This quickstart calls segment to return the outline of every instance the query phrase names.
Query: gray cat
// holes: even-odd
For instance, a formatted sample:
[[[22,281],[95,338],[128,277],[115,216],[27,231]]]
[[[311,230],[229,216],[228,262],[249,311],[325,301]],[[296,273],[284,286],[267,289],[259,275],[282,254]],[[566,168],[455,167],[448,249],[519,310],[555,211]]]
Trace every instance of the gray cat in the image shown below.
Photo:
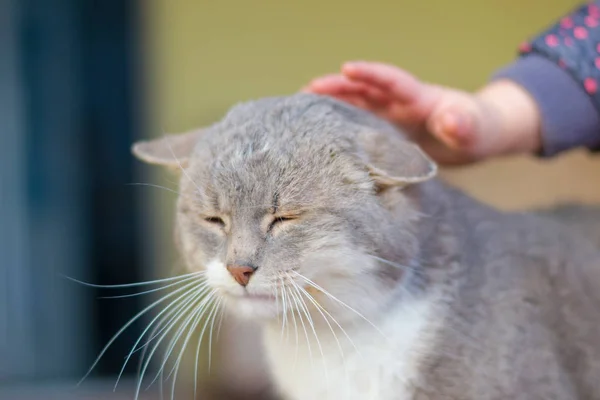
[[[202,271],[211,293],[233,316],[261,322],[264,350],[277,393],[285,400],[372,399],[384,400],[427,399],[499,400],[504,399],[600,399],[600,233],[598,211],[576,208],[559,212],[501,213],[434,179],[438,167],[396,128],[367,112],[326,97],[298,93],[289,97],[267,98],[235,106],[220,122],[201,130],[136,144],[133,151],[141,160],[182,170],[177,208],[176,239],[190,271]]]

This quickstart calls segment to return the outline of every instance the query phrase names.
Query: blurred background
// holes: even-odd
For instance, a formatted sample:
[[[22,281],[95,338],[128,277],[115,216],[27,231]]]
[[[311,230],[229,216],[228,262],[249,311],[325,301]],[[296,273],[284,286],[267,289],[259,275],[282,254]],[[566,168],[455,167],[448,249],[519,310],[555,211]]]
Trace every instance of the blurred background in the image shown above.
[[[233,103],[258,97],[292,93],[318,75],[337,71],[343,61],[354,59],[376,60],[398,64],[428,81],[470,90],[482,85],[495,70],[514,59],[518,44],[579,4],[571,0],[432,0],[412,0],[355,2],[306,0],[301,2],[176,0],[0,0],[0,399],[133,398],[126,379],[123,391],[113,395],[111,389],[125,357],[144,325],[135,323],[112,347],[83,386],[74,387],[111,336],[150,301],[142,297],[113,300],[97,299],[107,292],[69,282],[64,275],[96,284],[120,284],[167,276],[178,259],[172,245],[173,193],[135,183],[148,183],[176,189],[175,176],[141,164],[129,154],[133,141],[186,130],[216,121]],[[474,167],[443,171],[444,177],[484,201],[505,209],[522,209],[569,201],[600,203],[600,158],[578,150],[547,162],[523,157],[483,163]],[[134,375],[136,363],[126,370],[126,378]]]

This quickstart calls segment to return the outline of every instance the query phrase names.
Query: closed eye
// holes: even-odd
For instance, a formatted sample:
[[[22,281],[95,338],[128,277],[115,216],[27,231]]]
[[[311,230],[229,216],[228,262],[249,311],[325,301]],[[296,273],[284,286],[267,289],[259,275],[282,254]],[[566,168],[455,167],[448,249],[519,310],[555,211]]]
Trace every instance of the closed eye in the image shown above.
[[[286,222],[292,221],[298,219],[298,216],[278,216],[280,217],[275,217],[275,218],[271,223],[268,228],[268,232],[271,232],[278,224],[282,224]]]
[[[223,228],[225,225],[225,223],[223,219],[219,217],[213,217],[215,216],[211,217],[205,217],[204,220],[209,223],[220,227]]]

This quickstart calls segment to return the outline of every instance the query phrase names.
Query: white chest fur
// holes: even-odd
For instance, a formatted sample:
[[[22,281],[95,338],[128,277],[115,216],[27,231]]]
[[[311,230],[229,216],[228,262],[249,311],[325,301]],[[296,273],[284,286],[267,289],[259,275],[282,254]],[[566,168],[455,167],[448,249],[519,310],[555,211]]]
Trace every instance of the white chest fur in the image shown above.
[[[336,341],[329,326],[315,322],[315,333],[306,319],[303,327],[297,317],[296,329],[288,318],[287,329],[282,333],[281,327],[271,326],[265,328],[265,344],[272,374],[286,400],[369,400],[399,400],[411,398],[411,384],[419,379],[418,366],[420,361],[432,346],[431,333],[429,323],[432,312],[428,302],[421,300],[399,306],[387,313],[384,319],[377,324],[377,329],[363,320],[350,329],[343,326],[346,335],[332,323],[332,327],[337,337]]]

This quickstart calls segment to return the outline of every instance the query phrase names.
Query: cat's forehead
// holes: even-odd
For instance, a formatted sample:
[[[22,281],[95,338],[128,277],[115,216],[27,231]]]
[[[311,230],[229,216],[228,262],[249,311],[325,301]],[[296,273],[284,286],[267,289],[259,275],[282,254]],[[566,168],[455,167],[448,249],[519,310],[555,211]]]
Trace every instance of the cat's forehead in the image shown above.
[[[344,110],[343,106],[331,99],[322,96],[302,95],[297,95],[279,98],[267,98],[238,105],[233,108],[217,126],[212,136],[212,144],[222,147],[234,147],[250,149],[276,147],[279,151],[294,150],[301,151],[308,147],[315,152],[329,144],[336,147],[347,146],[351,143],[357,127],[349,117],[353,110]]]
[[[220,203],[229,202],[233,208],[245,203],[270,204],[279,200],[283,205],[291,203],[298,207],[315,201],[326,202],[326,197],[335,191],[336,187],[343,184],[341,175],[350,176],[353,167],[351,154],[354,146],[353,133],[354,126],[332,110],[330,101],[302,95],[298,98],[268,99],[237,106],[198,143],[192,165],[192,173],[202,175],[202,181],[213,188],[215,198],[220,197]]]

